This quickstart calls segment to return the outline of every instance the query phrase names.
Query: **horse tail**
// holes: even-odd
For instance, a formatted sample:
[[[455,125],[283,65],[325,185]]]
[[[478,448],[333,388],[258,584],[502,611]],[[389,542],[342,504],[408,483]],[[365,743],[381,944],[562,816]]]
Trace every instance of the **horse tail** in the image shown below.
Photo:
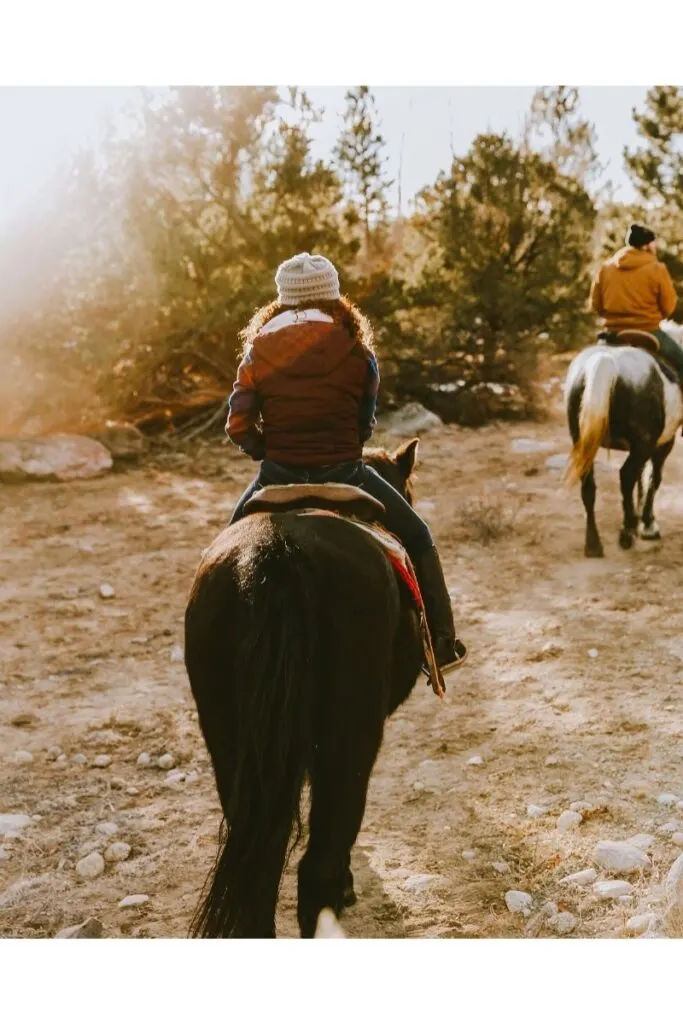
[[[571,453],[566,475],[567,482],[575,483],[582,479],[591,468],[600,447],[608,433],[611,399],[618,376],[616,360],[610,352],[598,351],[591,357],[585,368],[583,378],[583,391],[578,418],[578,436]]]
[[[282,875],[289,856],[302,834],[300,798],[312,755],[312,716],[317,684],[319,623],[309,568],[302,552],[289,538],[275,535],[266,549],[256,552],[249,566],[249,582],[244,584],[240,596],[240,640],[236,656],[224,669],[235,713],[234,748],[229,752],[230,769],[221,770],[221,756],[212,755],[217,785],[226,819],[222,824],[218,856],[189,931],[194,937],[274,937],[274,916]],[[219,709],[205,708],[207,715]]]

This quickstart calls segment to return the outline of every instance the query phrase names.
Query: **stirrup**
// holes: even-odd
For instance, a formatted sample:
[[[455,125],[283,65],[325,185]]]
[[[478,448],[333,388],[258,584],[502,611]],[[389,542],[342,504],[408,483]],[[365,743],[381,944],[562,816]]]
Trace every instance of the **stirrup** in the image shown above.
[[[442,666],[438,666],[441,674],[445,679],[447,675],[451,674],[464,665],[468,658],[469,652],[461,640],[456,639],[454,643],[457,657],[452,661]],[[424,663],[420,671],[429,679],[430,675],[429,667]]]

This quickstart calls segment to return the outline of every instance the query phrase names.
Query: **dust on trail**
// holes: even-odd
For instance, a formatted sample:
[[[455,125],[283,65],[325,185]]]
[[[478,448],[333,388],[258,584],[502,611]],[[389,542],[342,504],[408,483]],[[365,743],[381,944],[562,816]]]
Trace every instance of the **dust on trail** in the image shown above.
[[[548,452],[513,454],[510,440],[525,437],[552,442],[557,453],[567,450],[562,423],[467,430],[451,428],[422,439],[417,496],[436,534],[471,657],[441,705],[423,683],[389,723],[370,789],[367,811],[353,859],[360,899],[343,920],[351,936],[496,936],[525,934],[526,920],[507,911],[503,897],[510,888],[530,892],[537,906],[547,899],[578,916],[577,936],[617,935],[681,851],[657,827],[683,817],[683,809],[658,805],[660,792],[683,795],[683,605],[683,456],[679,445],[668,462],[657,508],[664,542],[622,553],[616,545],[620,516],[616,459],[598,472],[598,514],[607,556],[603,561],[583,560],[583,514],[578,493],[562,490],[558,473],[544,467]],[[16,837],[0,838],[0,934],[44,937],[93,915],[103,922],[105,936],[183,936],[213,857],[219,822],[218,805],[182,662],[176,660],[188,587],[202,550],[218,532],[251,472],[250,464],[220,445],[199,447],[93,482],[0,488],[0,812],[36,816]],[[559,885],[562,876],[589,865],[596,840],[621,838],[653,832],[652,873],[636,879],[633,906],[600,902],[588,891]],[[91,881],[79,878],[74,863],[113,840],[95,830],[102,821],[118,825],[114,838],[131,844],[131,857]],[[280,906],[279,934],[296,935],[294,857],[286,875]],[[577,799],[592,803],[596,811],[575,831],[557,832],[556,817]],[[154,759],[168,751],[190,780],[169,783]],[[136,893],[151,897],[139,908],[118,909],[120,899]],[[532,820],[525,811],[532,802],[553,812]],[[100,753],[113,759],[106,769],[91,766]],[[151,754],[151,768],[135,764],[141,751]],[[103,582],[116,590],[108,601],[98,595]],[[31,763],[14,763],[18,750],[34,755]],[[507,874],[496,873],[492,863],[506,862]],[[466,764],[476,754],[484,764]]]

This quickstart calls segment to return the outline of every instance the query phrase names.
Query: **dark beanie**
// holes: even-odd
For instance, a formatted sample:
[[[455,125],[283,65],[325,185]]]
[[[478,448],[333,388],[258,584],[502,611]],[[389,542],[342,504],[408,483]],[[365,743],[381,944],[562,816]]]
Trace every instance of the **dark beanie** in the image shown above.
[[[655,234],[651,230],[644,226],[633,222],[627,233],[626,240],[626,245],[636,248],[642,248],[655,240]]]

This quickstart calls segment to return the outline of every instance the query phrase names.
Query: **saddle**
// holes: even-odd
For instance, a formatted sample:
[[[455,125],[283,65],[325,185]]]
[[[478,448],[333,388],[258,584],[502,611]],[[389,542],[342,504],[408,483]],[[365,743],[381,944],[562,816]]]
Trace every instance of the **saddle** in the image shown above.
[[[386,511],[383,504],[361,489],[351,485],[332,483],[315,484],[295,484],[267,486],[254,494],[244,507],[246,516],[261,512],[276,513],[294,513],[300,515],[322,515],[343,519],[370,534],[381,546],[400,584],[407,590],[418,616],[429,682],[437,696],[442,698],[445,692],[442,675],[436,662],[423,599],[415,572],[409,557],[402,543],[381,524]]]
[[[679,384],[683,390],[683,382],[675,368],[660,351],[660,343],[656,336],[650,332],[636,329],[627,329],[619,331],[602,330],[598,335],[598,343],[612,347],[623,346],[628,346],[642,349],[654,357],[660,368],[669,381]]]

